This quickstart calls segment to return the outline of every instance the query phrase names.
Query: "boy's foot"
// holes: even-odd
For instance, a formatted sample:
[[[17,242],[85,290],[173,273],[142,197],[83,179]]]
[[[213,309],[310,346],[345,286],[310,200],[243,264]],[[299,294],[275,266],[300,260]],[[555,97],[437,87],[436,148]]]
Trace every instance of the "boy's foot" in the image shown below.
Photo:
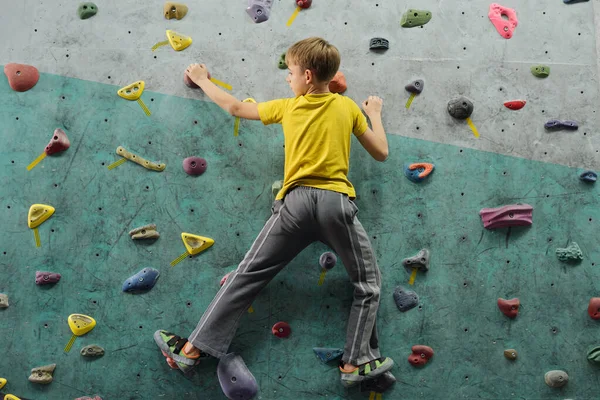
[[[382,357],[351,369],[344,368],[345,362],[340,362],[339,369],[341,373],[341,382],[346,387],[350,387],[362,381],[374,378],[383,374],[388,371],[393,367],[394,363],[392,359],[388,357]]]
[[[167,363],[173,368],[175,366],[185,372],[191,370],[194,366],[198,364],[201,358],[209,357],[208,355],[195,348],[188,342],[187,338],[183,338],[165,330],[157,330],[154,335],[154,339],[156,343],[161,350],[163,354],[167,359]]]

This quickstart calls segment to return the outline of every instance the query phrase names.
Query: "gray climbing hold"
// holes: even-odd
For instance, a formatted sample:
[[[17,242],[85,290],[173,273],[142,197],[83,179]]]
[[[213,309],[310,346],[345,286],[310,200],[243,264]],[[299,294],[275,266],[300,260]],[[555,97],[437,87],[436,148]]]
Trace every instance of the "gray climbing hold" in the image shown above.
[[[375,37],[370,40],[369,50],[385,50],[389,49],[389,41],[386,39],[379,37]]]
[[[155,230],[157,228],[156,224],[149,224],[134,229],[129,232],[130,237],[134,240],[147,239],[158,239],[160,236],[159,232]]]
[[[286,53],[282,53],[278,61],[278,68],[281,69],[285,69],[287,68],[286,59],[285,61],[286,55]]]
[[[544,125],[544,127],[548,130],[563,130],[561,129],[570,130],[577,130],[578,126],[577,122],[568,120],[559,120],[554,119],[547,121]]]
[[[405,90],[412,93],[419,94],[423,91],[424,86],[424,82],[421,78],[410,83],[405,86]]]
[[[334,360],[341,357],[343,354],[343,349],[339,348],[313,348],[313,350],[321,362],[326,363]]]
[[[570,262],[579,261],[583,259],[583,255],[580,248],[576,242],[572,242],[568,247],[564,248],[556,248],[556,254],[559,260],[565,262]]]
[[[336,264],[337,262],[337,258],[335,254],[331,252],[325,252],[320,256],[319,260],[319,264],[322,270],[329,270],[333,268]]]
[[[472,114],[474,107],[472,101],[467,98],[463,96],[460,96],[449,101],[447,106],[447,110],[450,115],[455,118],[460,119],[464,119],[468,118]]]
[[[8,308],[9,306],[9,300],[7,295],[2,293],[0,293],[0,308]]]
[[[409,258],[405,258],[402,262],[404,267],[411,272],[414,267],[421,271],[425,272],[429,270],[429,249],[422,249],[414,256]]]
[[[580,174],[579,178],[583,181],[589,183],[595,183],[597,179],[597,174],[596,172],[591,170],[588,170]]]
[[[248,7],[245,11],[248,13],[255,23],[261,23],[267,21],[269,18],[273,1],[274,0],[248,0]]]
[[[99,357],[103,356],[105,352],[103,348],[97,345],[90,345],[83,347],[80,352],[81,355],[85,357]]]
[[[548,386],[556,388],[564,386],[568,383],[569,378],[567,372],[560,370],[550,370],[545,375],[545,382]]]
[[[278,180],[273,183],[272,186],[271,190],[272,190],[273,197],[276,197],[279,191],[282,189],[283,185],[283,181]]]
[[[394,291],[393,296],[396,304],[398,308],[401,312],[405,312],[417,306],[419,302],[419,297],[414,291],[408,290],[398,285]]]
[[[248,400],[254,398],[258,392],[258,386],[255,378],[245,364],[241,356],[231,353],[220,359],[217,369],[218,379],[224,394],[228,399],[235,400]]]
[[[369,379],[361,381],[360,388],[360,392],[369,392],[382,393],[388,390],[396,381],[396,379],[392,373],[388,371],[381,375],[373,379]]]
[[[31,374],[28,379],[31,382],[41,384],[48,384],[52,382],[53,378],[53,373],[57,364],[51,364],[44,366],[31,369]]]

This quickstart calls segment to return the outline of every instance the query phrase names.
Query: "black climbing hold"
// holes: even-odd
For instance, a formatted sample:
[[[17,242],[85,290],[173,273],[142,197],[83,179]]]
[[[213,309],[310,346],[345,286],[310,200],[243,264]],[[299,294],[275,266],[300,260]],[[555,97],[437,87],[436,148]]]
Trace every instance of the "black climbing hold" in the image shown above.
[[[223,392],[228,399],[235,400],[249,400],[255,397],[258,392],[258,386],[255,378],[243,361],[242,357],[233,353],[230,353],[221,358],[217,367],[217,375]]]
[[[326,363],[341,357],[343,354],[343,349],[337,348],[313,348],[313,350],[321,362]]]
[[[559,130],[563,129],[570,130],[577,130],[578,126],[577,122],[568,120],[559,120],[554,119],[547,121],[544,126],[547,130]]]
[[[453,117],[459,119],[464,119],[469,118],[473,111],[473,103],[467,98],[461,95],[460,97],[450,100],[447,107],[448,113]]]
[[[589,183],[595,183],[597,179],[597,174],[595,171],[589,170],[584,172],[579,176],[582,181]]]
[[[419,297],[414,291],[408,290],[398,285],[394,291],[393,296],[396,304],[398,308],[401,312],[405,312],[417,306],[419,302]]]
[[[572,4],[577,3],[590,1],[588,0],[564,0],[562,1],[566,4]]]
[[[360,392],[371,392],[382,393],[388,390],[396,381],[396,379],[392,373],[389,371],[373,379],[368,379],[361,382],[360,387]]]
[[[386,39],[378,37],[377,37],[370,39],[370,44],[369,46],[370,50],[385,50],[389,49],[389,41]]]
[[[420,79],[418,79],[406,85],[405,88],[407,91],[412,93],[419,94],[423,91],[424,85],[424,81]]]
[[[321,255],[319,260],[320,268],[323,270],[329,270],[333,268],[336,264],[337,260],[337,258],[335,254],[331,252],[326,252]]]

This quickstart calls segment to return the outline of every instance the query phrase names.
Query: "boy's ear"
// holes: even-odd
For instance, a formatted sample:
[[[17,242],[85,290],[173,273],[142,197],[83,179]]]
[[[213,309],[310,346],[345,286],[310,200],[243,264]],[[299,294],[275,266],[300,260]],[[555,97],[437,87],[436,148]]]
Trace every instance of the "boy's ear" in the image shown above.
[[[309,69],[307,69],[304,71],[306,83],[309,84],[315,81],[315,78],[313,72]]]

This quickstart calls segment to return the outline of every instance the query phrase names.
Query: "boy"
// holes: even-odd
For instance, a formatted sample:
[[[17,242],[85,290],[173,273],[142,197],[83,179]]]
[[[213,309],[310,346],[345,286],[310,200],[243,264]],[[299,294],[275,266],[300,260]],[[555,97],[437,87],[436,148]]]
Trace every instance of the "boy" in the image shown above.
[[[371,122],[371,129],[360,109],[351,99],[330,92],[327,86],[339,68],[340,56],[337,48],[320,38],[309,38],[296,43],[287,51],[286,60],[289,72],[286,79],[296,97],[258,103],[244,103],[220,89],[209,80],[207,68],[201,64],[191,64],[186,71],[187,76],[200,87],[208,97],[233,116],[253,120],[261,120],[263,124],[282,123],[285,140],[284,184],[273,204],[271,216],[236,270],[231,273],[188,339],[160,330],[153,337],[172,367],[187,372],[203,357],[210,355],[219,358],[226,354],[241,318],[264,286],[298,254],[314,241],[322,241],[339,255],[355,288],[347,330],[346,343],[340,367],[342,385],[347,387],[382,374],[394,367],[392,359],[380,356],[376,323],[376,316],[379,304],[381,277],[368,236],[356,216],[358,209],[353,202],[355,191],[348,179],[351,133],[355,135],[362,146],[378,161],[385,161],[388,155],[388,146],[381,120],[382,99],[371,96],[362,105]]]

